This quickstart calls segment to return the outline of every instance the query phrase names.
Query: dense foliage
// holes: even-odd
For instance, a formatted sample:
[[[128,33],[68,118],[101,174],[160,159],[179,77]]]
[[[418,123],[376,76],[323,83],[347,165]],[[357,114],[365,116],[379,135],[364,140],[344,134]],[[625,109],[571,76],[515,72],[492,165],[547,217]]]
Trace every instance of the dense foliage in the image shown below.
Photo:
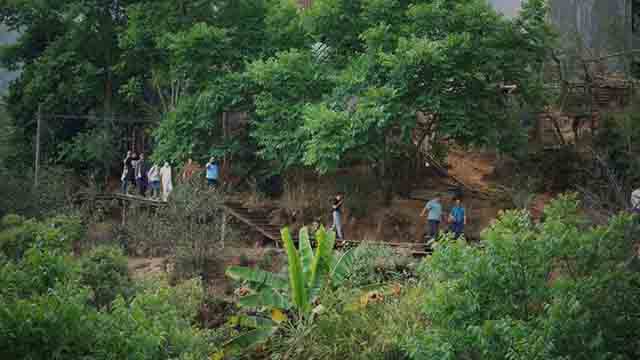
[[[191,326],[198,306],[203,300],[203,291],[198,281],[188,281],[174,288],[159,280],[134,286],[130,281],[121,251],[116,249],[102,248],[79,260],[71,255],[72,244],[82,238],[84,230],[77,219],[66,217],[55,218],[42,222],[26,219],[13,215],[3,217],[0,229],[0,357],[10,359],[79,359],[83,358],[102,359],[126,358],[149,359],[203,359],[212,351],[207,341],[207,333]]]
[[[85,171],[89,163],[114,161],[113,157],[96,150],[119,146],[119,124],[106,121],[114,112],[133,118],[145,117],[161,121],[155,135],[156,160],[184,161],[189,155],[202,161],[211,155],[233,155],[238,162],[261,166],[255,153],[277,171],[305,165],[324,173],[352,160],[380,163],[389,168],[388,160],[415,152],[411,137],[418,112],[436,114],[438,138],[453,139],[468,145],[493,145],[510,152],[518,147],[517,123],[512,120],[501,86],[506,84],[519,86],[511,102],[542,105],[540,74],[552,37],[545,20],[546,10],[544,0],[527,0],[519,17],[510,19],[496,13],[484,0],[461,1],[421,0],[315,0],[311,7],[302,11],[294,0],[222,1],[153,1],[139,0],[96,2],[69,1],[58,3],[1,1],[0,21],[23,34],[17,44],[5,48],[0,59],[11,68],[22,66],[23,72],[10,88],[8,107],[19,128],[33,134],[35,112],[41,104],[46,113],[98,114],[97,121],[53,121],[47,125],[56,142],[49,142],[49,151],[61,155],[53,158]],[[223,137],[222,112],[240,112],[248,115],[250,136]]]
[[[430,261],[424,263],[423,273],[429,285],[426,291],[423,310],[429,324],[419,336],[406,342],[406,348],[414,359],[453,359],[458,358],[509,359],[633,359],[638,357],[638,323],[640,271],[636,250],[637,223],[630,216],[622,214],[611,219],[606,226],[591,227],[581,213],[575,197],[562,197],[545,209],[545,222],[535,225],[524,211],[509,211],[483,233],[485,247],[479,248],[452,241],[439,248]]]
[[[534,225],[525,211],[507,211],[484,232],[482,246],[471,246],[462,241],[447,238],[430,259],[423,260],[414,280],[398,279],[389,292],[367,292],[359,285],[347,282],[334,289],[326,287],[317,300],[323,310],[315,313],[312,321],[289,321],[281,325],[265,349],[274,359],[334,358],[357,359],[634,359],[638,357],[638,341],[640,265],[636,251],[637,220],[625,213],[613,218],[605,226],[592,226],[580,211],[580,205],[573,195],[558,198],[545,209],[545,222]],[[247,358],[255,354],[255,349],[246,349]],[[361,269],[362,275],[371,274],[371,270]]]

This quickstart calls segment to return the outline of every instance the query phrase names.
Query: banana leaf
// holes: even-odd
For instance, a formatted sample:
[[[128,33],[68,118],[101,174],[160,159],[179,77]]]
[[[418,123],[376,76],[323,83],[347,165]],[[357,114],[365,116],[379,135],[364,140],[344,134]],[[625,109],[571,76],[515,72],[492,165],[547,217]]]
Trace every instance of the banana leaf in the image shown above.
[[[258,328],[263,328],[272,327],[276,325],[272,320],[267,318],[255,316],[241,315],[231,316],[229,323],[233,326],[238,326],[255,329]]]
[[[301,256],[301,260],[303,271],[305,284],[308,284],[310,277],[310,273],[313,261],[313,256],[314,256],[310,241],[307,227],[303,227],[299,233],[299,252]]]
[[[286,296],[284,296],[278,292],[271,288],[265,287],[256,293],[248,296],[242,297],[238,300],[238,305],[244,307],[248,307],[257,308],[262,307],[275,308],[283,310],[287,310],[290,308],[290,304]]]
[[[275,274],[263,270],[246,267],[235,266],[231,266],[226,269],[225,274],[232,279],[242,281],[248,281],[253,289],[258,289],[263,286],[269,288],[281,290],[288,290],[288,284],[286,279]]]
[[[289,285],[290,294],[294,305],[298,310],[301,316],[308,313],[311,309],[311,305],[308,301],[307,290],[305,284],[301,261],[297,250],[294,244],[289,231],[287,227],[281,230],[282,239],[288,259]]]
[[[335,234],[331,232],[327,233],[324,228],[320,228],[316,233],[316,237],[317,245],[308,285],[309,291],[309,298],[311,303],[317,297],[320,291],[325,284],[330,274],[335,241]]]
[[[342,253],[339,257],[335,258],[333,262],[330,276],[333,286],[338,286],[344,282],[351,274],[355,260],[355,249],[352,248]]]
[[[240,352],[249,348],[257,345],[263,343],[268,340],[270,336],[274,334],[278,327],[260,327],[247,332],[232,339],[224,344],[225,353],[227,354],[231,353],[231,354]]]

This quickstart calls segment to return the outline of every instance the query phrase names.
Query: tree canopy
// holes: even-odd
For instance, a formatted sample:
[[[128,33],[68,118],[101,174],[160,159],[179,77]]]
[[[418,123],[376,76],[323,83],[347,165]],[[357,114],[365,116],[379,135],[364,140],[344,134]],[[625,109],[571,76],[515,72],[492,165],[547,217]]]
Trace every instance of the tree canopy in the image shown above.
[[[213,154],[240,152],[240,148],[251,149],[278,170],[304,165],[325,173],[351,160],[376,161],[411,148],[410,135],[419,112],[436,115],[438,137],[469,145],[491,145],[506,149],[512,146],[513,123],[501,87],[506,84],[518,86],[515,101],[537,105],[541,102],[540,72],[553,36],[545,21],[545,0],[527,0],[519,17],[511,19],[496,13],[485,0],[315,0],[310,8],[302,10],[294,0],[224,1],[178,1],[158,0],[41,2],[1,0],[0,22],[22,32],[18,44],[3,48],[1,61],[11,68],[22,68],[21,75],[11,86],[7,107],[20,126],[33,129],[33,116],[40,103],[50,112],[81,113],[121,113],[154,119],[160,123],[155,132],[156,160],[181,160],[190,155],[203,158]],[[251,135],[242,139],[242,146],[222,141],[221,113],[237,110],[249,114]],[[60,142],[70,141],[100,124],[75,124],[53,129]]]

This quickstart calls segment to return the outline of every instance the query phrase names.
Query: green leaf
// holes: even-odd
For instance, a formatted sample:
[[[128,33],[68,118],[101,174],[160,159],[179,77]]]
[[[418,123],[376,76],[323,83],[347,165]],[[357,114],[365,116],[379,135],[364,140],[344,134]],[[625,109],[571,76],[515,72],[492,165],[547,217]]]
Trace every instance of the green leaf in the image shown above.
[[[284,296],[271,288],[264,288],[255,294],[250,295],[243,297],[239,299],[238,304],[243,307],[250,307],[254,308],[261,307],[275,308],[277,309],[288,310],[290,306],[288,299]]]
[[[310,277],[310,271],[312,266],[313,258],[313,249],[312,249],[309,237],[308,228],[303,226],[299,233],[299,251],[301,255],[301,260],[303,269],[304,279],[305,284],[308,284]]]
[[[307,290],[304,281],[304,275],[302,271],[302,267],[299,255],[295,247],[288,228],[283,228],[281,233],[288,259],[289,284],[290,292],[293,302],[299,311],[301,316],[307,313],[311,310],[310,304],[308,302]]]
[[[247,328],[265,328],[274,326],[275,324],[271,319],[262,317],[242,315],[232,316],[230,322],[232,326],[239,326]]]
[[[331,274],[330,277],[333,285],[337,286],[347,279],[353,266],[355,259],[355,248],[352,248],[343,253],[340,257],[336,259],[332,266]]]
[[[259,288],[260,286],[264,286],[285,291],[288,287],[287,280],[277,275],[263,270],[237,266],[232,266],[227,268],[225,274],[233,280],[246,281],[250,282],[255,289]]]
[[[257,328],[232,339],[223,345],[227,353],[228,351],[233,353],[242,351],[249,347],[253,347],[266,341],[270,336],[274,334],[278,327],[260,327],[262,328]]]
[[[327,233],[324,228],[320,228],[316,233],[317,246],[311,271],[311,277],[309,283],[309,296],[312,301],[316,297],[323,286],[330,273],[334,246],[335,242],[335,234],[332,232]]]

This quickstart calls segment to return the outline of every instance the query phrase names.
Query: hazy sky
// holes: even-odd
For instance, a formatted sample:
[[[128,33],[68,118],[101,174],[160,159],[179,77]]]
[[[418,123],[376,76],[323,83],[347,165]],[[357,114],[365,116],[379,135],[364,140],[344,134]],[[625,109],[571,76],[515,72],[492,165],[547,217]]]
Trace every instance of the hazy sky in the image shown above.
[[[513,16],[517,15],[517,13],[520,8],[521,0],[489,0],[490,3],[494,5],[496,9],[502,12],[506,15]]]
[[[14,79],[17,75],[16,73],[9,72],[0,65],[0,95],[2,95],[8,86],[10,81]],[[16,39],[17,35],[13,33],[8,32],[4,26],[0,25],[0,45],[12,43]]]

